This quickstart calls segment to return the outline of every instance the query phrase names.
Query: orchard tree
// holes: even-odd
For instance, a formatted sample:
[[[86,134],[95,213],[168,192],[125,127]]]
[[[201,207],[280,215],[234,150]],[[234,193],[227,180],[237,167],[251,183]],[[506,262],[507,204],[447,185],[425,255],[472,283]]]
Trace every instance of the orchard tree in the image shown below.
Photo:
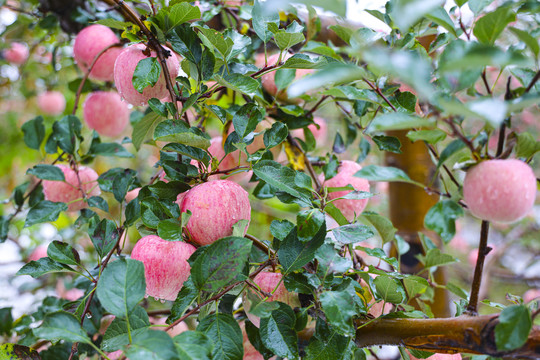
[[[389,0],[383,10],[367,10],[385,28],[377,30],[344,20],[344,1],[206,0],[91,1],[3,0],[1,12],[17,18],[3,29],[1,94],[5,119],[2,124],[4,185],[0,241],[16,243],[26,262],[16,273],[21,292],[44,294],[24,316],[14,316],[11,307],[0,308],[0,359],[312,359],[381,359],[380,345],[397,345],[402,359],[540,358],[539,293],[526,288],[540,287],[537,274],[530,279],[506,269],[505,276],[514,280],[513,287],[486,288],[492,276],[501,275],[494,262],[540,252],[537,197],[539,112],[540,4],[534,0],[485,1],[457,0],[446,7],[443,0]],[[459,239],[464,226],[476,231],[471,250]],[[45,239],[43,228],[52,222],[56,236]],[[527,267],[532,259],[518,259]]]

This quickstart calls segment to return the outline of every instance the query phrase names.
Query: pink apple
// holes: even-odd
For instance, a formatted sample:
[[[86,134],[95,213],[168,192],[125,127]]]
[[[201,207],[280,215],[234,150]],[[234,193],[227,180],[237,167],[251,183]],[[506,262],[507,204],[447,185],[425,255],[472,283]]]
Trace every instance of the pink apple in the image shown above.
[[[313,117],[314,123],[309,125],[308,124],[308,128],[312,133],[315,139],[318,144],[323,143],[326,139],[328,131],[328,126],[326,122],[323,118],[319,117]],[[295,129],[290,132],[293,137],[297,137],[303,140],[305,140],[304,132],[303,129]]]
[[[264,358],[255,348],[250,342],[245,329],[245,321],[240,321],[239,325],[242,331],[243,337],[243,341],[244,355],[243,360],[264,360]],[[272,360],[276,359],[276,356],[270,358],[270,360]]]
[[[47,253],[47,246],[45,245],[39,245],[39,246],[35,248],[29,256],[28,259],[28,261],[36,261],[40,259],[48,256]]]
[[[332,178],[323,182],[324,178],[324,174],[321,174],[320,179],[324,187],[344,187],[350,184],[355,190],[360,191],[369,192],[370,190],[369,182],[365,179],[355,177],[354,174],[360,170],[361,166],[355,162],[347,160],[344,160],[339,167],[336,175]],[[348,221],[353,221],[356,215],[360,215],[367,205],[368,199],[355,200],[345,199],[341,199],[333,202],[333,203],[343,214]],[[338,198],[347,195],[350,191],[345,190],[343,191],[330,192],[328,196],[330,200]]]
[[[87,205],[82,198],[83,198],[80,187],[85,192],[87,197],[96,196],[100,194],[101,192],[97,182],[98,175],[93,169],[81,166],[78,169],[81,186],[79,183],[76,172],[68,166],[64,165],[54,165],[62,170],[66,181],[58,181],[44,180],[42,183],[45,199],[54,202],[63,202],[68,204],[68,211],[72,212],[87,207]]]
[[[166,300],[174,301],[183,284],[188,278],[190,274],[190,266],[187,261],[191,255],[195,252],[196,248],[192,245],[179,241],[166,241],[155,235],[149,235],[140,239],[134,247],[131,254],[131,258],[143,262],[145,270],[146,288],[146,292],[148,296]]]
[[[39,94],[37,98],[37,104],[39,109],[45,114],[54,116],[59,115],[63,113],[66,107],[66,101],[64,96],[61,92],[57,91],[46,91],[46,92]]]
[[[12,42],[10,48],[3,51],[3,55],[6,60],[12,64],[21,65],[26,61],[29,55],[29,51],[27,47],[23,44],[18,42]]]
[[[139,191],[140,193],[141,188],[137,188],[130,191],[128,191],[125,198],[127,204],[133,200],[138,197]]]
[[[425,359],[428,360],[461,360],[462,358],[461,354],[450,354],[436,353],[431,356]],[[410,354],[410,359],[413,360],[420,360],[415,357],[411,355]]]
[[[135,89],[132,82],[134,72],[140,60],[148,58],[143,52],[147,49],[145,45],[141,44],[135,44],[124,49],[120,54],[116,60],[114,70],[114,81],[117,89],[124,100],[133,105],[138,106],[147,104],[148,100],[151,98],[165,99],[169,96],[164,75],[162,70],[160,77],[157,82],[153,87],[148,87],[144,89],[142,94]],[[177,57],[169,48],[164,48],[172,53],[166,60],[168,70],[173,83],[179,71],[179,62]],[[157,57],[153,50],[150,54],[151,57]]]
[[[526,303],[528,303],[536,299],[536,300],[540,300],[540,289],[530,289],[526,291],[523,296],[523,301]]]
[[[120,42],[115,33],[109,28],[103,25],[95,24],[85,28],[76,36],[73,49],[74,58],[81,70],[86,73],[96,57],[101,51],[109,46]],[[116,60],[122,50],[121,47],[112,47],[102,54],[96,62],[89,76],[92,79],[106,81],[113,81],[114,65]]]
[[[272,293],[272,296],[268,297],[265,301],[271,302],[272,301],[279,301],[288,304],[293,307],[297,307],[300,306],[297,294],[289,292],[285,287],[282,277],[283,277],[281,273],[263,271],[255,276],[253,282],[263,291],[267,293]],[[250,291],[249,295],[245,296],[243,300],[244,308],[249,319],[256,327],[260,327],[260,318],[250,313],[252,302],[250,298],[257,297],[259,301],[265,299],[262,295],[254,290],[248,290]]]
[[[522,161],[515,159],[507,159],[503,160],[493,160],[483,161],[469,170],[466,175],[463,186],[464,199],[471,213],[480,219],[495,222],[509,223],[517,221],[529,213],[533,206],[535,201],[537,188],[535,175],[529,165]]]
[[[221,238],[232,235],[232,226],[242,219],[248,220],[248,224],[244,231],[245,235],[251,218],[251,208],[247,192],[240,185],[228,180],[216,180],[200,184],[194,187],[188,191],[181,201],[180,207],[181,213],[190,210],[192,214],[186,227],[192,241],[200,245],[208,245]]]
[[[122,134],[122,133],[129,122],[130,112],[126,103],[121,98],[118,92],[98,91],[90,94],[86,99],[83,105],[83,113],[84,119],[89,128],[96,130],[101,135],[112,137],[116,137]]]

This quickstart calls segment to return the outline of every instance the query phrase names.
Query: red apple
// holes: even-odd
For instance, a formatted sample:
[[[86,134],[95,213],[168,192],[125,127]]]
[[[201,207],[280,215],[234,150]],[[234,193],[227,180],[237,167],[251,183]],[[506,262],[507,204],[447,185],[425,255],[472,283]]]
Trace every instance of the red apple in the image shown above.
[[[155,235],[149,235],[140,239],[134,247],[131,254],[131,258],[143,262],[145,270],[146,288],[147,295],[156,298],[173,301],[175,300],[184,283],[188,278],[190,274],[190,266],[187,261],[191,255],[195,252],[196,248],[192,245],[179,241],[166,241]]]
[[[54,116],[62,114],[64,112],[66,105],[66,101],[64,96],[61,92],[57,91],[47,91],[37,96],[37,104],[39,109],[45,114]]]
[[[89,128],[96,130],[101,135],[112,137],[116,137],[122,134],[122,133],[129,122],[130,112],[126,103],[122,101],[121,96],[116,92],[98,91],[90,94],[86,99],[83,105],[83,113],[84,119]]]
[[[26,61],[29,55],[29,51],[25,44],[17,42],[12,42],[10,48],[3,51],[3,55],[6,60],[12,64],[21,65]]]

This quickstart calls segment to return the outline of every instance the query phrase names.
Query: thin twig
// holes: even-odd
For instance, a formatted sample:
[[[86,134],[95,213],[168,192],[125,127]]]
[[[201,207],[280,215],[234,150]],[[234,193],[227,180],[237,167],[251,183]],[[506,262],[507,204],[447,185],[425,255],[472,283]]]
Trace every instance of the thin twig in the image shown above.
[[[469,303],[467,307],[467,313],[474,316],[478,315],[478,303],[479,299],[478,297],[480,289],[482,278],[483,268],[486,256],[491,249],[487,247],[489,228],[489,221],[483,220],[481,224],[480,242],[478,250],[478,255],[473,278]]]

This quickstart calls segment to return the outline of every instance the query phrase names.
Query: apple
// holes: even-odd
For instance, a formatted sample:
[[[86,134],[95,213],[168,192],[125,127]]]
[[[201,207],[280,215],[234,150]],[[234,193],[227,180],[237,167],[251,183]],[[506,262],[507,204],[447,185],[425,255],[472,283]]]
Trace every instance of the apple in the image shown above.
[[[245,321],[240,321],[239,325],[242,331],[243,337],[243,343],[244,355],[243,360],[264,360],[264,359],[263,355],[259,353],[251,343],[248,338],[247,333],[245,329]],[[273,360],[277,358],[275,355],[268,360]]]
[[[126,203],[128,203],[132,201],[133,200],[138,197],[139,191],[140,193],[141,188],[137,188],[127,192],[125,199]]]
[[[540,289],[529,289],[524,293],[523,298],[524,303],[528,303],[536,299],[539,300],[540,300]]]
[[[197,185],[185,193],[179,204],[181,212],[185,212],[189,209],[192,214],[186,226],[191,240],[200,245],[207,245],[212,243],[221,238],[232,235],[232,226],[242,219],[249,221],[244,230],[244,236],[247,231],[251,217],[251,206],[249,201],[248,194],[241,186],[234,182],[227,180],[214,180]]]
[[[192,245],[179,241],[166,241],[155,235],[149,235],[140,239],[135,245],[131,254],[131,258],[143,262],[145,270],[146,288],[146,295],[156,298],[173,301],[175,300],[184,283],[188,278],[190,274],[190,266],[187,261],[191,255],[195,252],[196,248]]]
[[[10,48],[3,51],[3,55],[6,60],[12,64],[21,65],[25,63],[29,56],[29,51],[25,44],[17,42],[12,42]]]
[[[37,96],[37,104],[39,109],[45,114],[54,116],[59,115],[63,113],[66,107],[66,101],[64,96],[61,92],[57,91],[47,91],[42,93]]]
[[[97,182],[98,174],[92,169],[81,165],[78,169],[81,186],[77,177],[77,173],[67,165],[54,165],[62,170],[66,181],[44,180],[42,183],[45,199],[54,202],[62,202],[67,203],[69,212],[77,211],[83,208],[87,207],[82,195],[81,188],[85,192],[87,197],[98,196],[101,192]]]
[[[129,122],[130,112],[126,103],[122,101],[121,97],[117,92],[101,91],[97,91],[90,94],[86,99],[83,105],[83,116],[85,121],[89,128],[96,130],[99,134],[113,138],[121,135],[125,128]]]
[[[134,87],[132,81],[134,72],[140,60],[148,58],[143,52],[148,49],[142,44],[134,44],[122,50],[115,63],[114,70],[114,81],[117,89],[123,99],[129,103],[136,106],[145,105],[150,98],[165,99],[169,94],[166,85],[166,81],[162,69],[157,83],[152,87],[146,87],[141,94]],[[169,48],[163,47],[172,54],[166,60],[167,67],[170,75],[171,80],[173,83],[179,72],[179,62],[177,57]],[[150,57],[156,57],[156,53],[151,50]]]
[[[36,247],[28,257],[28,261],[36,261],[40,259],[48,256],[47,254],[47,250],[48,246],[46,245],[40,245]]]
[[[326,139],[328,131],[328,127],[327,123],[323,118],[319,117],[313,117],[314,124],[308,125],[308,128],[312,133],[317,143],[320,144],[324,143]],[[303,129],[295,129],[291,131],[291,136],[300,138],[301,140],[305,140],[304,131]]]
[[[120,42],[115,33],[109,28],[103,25],[95,24],[87,27],[78,33],[75,39],[73,50],[74,58],[79,68],[86,73],[97,55],[104,49],[109,46]],[[121,47],[112,47],[102,54],[96,62],[89,75],[90,79],[105,81],[112,81],[114,76],[114,65],[117,58],[122,51]]]
[[[355,177],[354,174],[360,170],[361,166],[354,161],[344,160],[341,163],[335,176],[328,180],[324,180],[324,175],[321,173],[320,180],[323,187],[344,187],[350,184],[355,190],[369,192],[370,190],[369,182],[365,179]],[[360,215],[367,205],[369,199],[362,199],[358,200],[350,199],[341,199],[332,202],[342,213],[348,221],[353,221],[356,215]],[[345,190],[343,191],[336,191],[328,194],[328,198],[332,200],[346,195],[351,191]]]
[[[509,223],[517,221],[529,213],[533,206],[535,201],[537,188],[535,175],[531,167],[523,161],[515,159],[496,159],[482,162],[468,170],[463,185],[464,200],[473,216],[484,220],[494,222]]]
[[[462,358],[461,354],[450,354],[436,353],[429,357],[425,359],[428,360],[461,360]],[[411,360],[421,360],[417,358],[409,354]]]

